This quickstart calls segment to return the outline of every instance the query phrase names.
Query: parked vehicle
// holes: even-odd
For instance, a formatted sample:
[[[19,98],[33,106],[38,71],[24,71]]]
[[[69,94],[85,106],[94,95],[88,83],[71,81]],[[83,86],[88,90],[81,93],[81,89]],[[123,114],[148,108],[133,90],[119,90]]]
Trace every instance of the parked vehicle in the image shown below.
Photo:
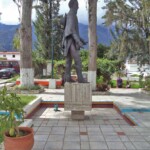
[[[20,68],[19,61],[15,60],[0,60],[0,69],[11,68],[15,68],[13,69],[17,72],[15,73],[18,73],[20,72]]]
[[[9,78],[13,77],[16,73],[15,69],[13,68],[4,68],[6,69],[1,69],[0,72],[0,78]]]

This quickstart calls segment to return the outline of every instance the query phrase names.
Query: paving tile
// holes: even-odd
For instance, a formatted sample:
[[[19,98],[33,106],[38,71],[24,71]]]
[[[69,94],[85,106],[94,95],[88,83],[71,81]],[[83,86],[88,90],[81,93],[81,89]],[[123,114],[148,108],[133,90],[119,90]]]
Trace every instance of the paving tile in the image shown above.
[[[65,134],[65,127],[52,127],[51,132],[49,133],[54,134]]]
[[[108,135],[104,135],[105,140],[108,141],[121,141],[121,138],[120,140],[119,136]]]
[[[144,137],[142,136],[137,136],[131,135],[127,137],[131,140],[130,141],[134,142],[135,141],[145,141]]]
[[[107,150],[108,148],[106,142],[90,142],[90,149],[93,150]]]
[[[52,134],[48,137],[48,141],[63,141],[64,139],[64,135],[62,134]]]
[[[66,130],[66,134],[79,134],[79,127],[67,127]]]
[[[45,146],[46,142],[47,141],[43,142],[41,142],[37,141],[39,142],[34,142],[34,145],[32,150],[43,150]]]
[[[89,135],[89,141],[105,141],[104,137],[100,135]]]
[[[49,135],[34,135],[35,142],[36,141],[47,141]]]
[[[38,131],[34,134],[37,135],[47,135],[45,134],[49,135],[50,133],[51,132],[42,131]]]
[[[46,132],[50,132],[51,131],[51,127],[39,127],[37,131]]]
[[[86,135],[80,135],[80,141],[83,141],[81,142],[85,141],[89,141],[89,137]]]
[[[136,148],[136,149],[141,150],[149,150],[150,148],[150,144],[147,142],[132,142],[133,144]]]
[[[44,150],[61,150],[63,146],[63,142],[53,142],[55,141],[52,142],[50,141],[46,143]]]
[[[89,142],[81,142],[81,150],[85,150],[90,149],[90,147]]]
[[[70,141],[72,142],[67,142],[65,141],[63,146],[63,150],[80,150],[80,142]]]
[[[136,149],[132,143],[130,142],[123,142],[123,143],[127,149],[128,150],[132,150]]]
[[[118,137],[122,140],[120,141],[130,141],[128,137],[126,136],[120,136]]]
[[[80,141],[80,135],[78,134],[79,135],[75,134],[65,134],[64,141]]]
[[[121,142],[107,142],[107,144],[109,148],[109,149],[114,150],[122,150],[126,149],[125,145]]]

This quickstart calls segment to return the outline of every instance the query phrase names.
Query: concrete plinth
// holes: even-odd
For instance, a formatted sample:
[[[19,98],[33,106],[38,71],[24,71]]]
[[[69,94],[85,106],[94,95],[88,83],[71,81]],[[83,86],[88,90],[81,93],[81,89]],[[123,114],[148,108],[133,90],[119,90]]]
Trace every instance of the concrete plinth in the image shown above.
[[[84,120],[84,111],[71,111],[71,115],[72,119],[77,120]]]
[[[67,82],[66,84],[65,82],[65,92],[64,105],[64,109],[67,110],[71,110],[72,112],[72,119],[82,119],[80,118],[84,119],[84,111],[90,111],[92,107],[92,95],[91,84],[89,83],[71,83]]]
[[[56,89],[56,80],[54,79],[50,79],[49,82],[49,89]]]

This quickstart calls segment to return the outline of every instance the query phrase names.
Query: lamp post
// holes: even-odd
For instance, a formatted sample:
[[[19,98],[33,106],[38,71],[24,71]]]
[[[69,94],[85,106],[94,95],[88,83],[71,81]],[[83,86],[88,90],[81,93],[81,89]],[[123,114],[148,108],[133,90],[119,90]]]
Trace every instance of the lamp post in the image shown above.
[[[52,68],[51,73],[51,77],[53,80],[54,68],[53,70],[54,60],[54,43],[53,32],[53,0],[48,1],[52,3],[50,3],[51,5],[51,11],[50,9],[51,12],[49,13],[52,13],[51,16],[51,53],[52,57],[51,55],[52,63]]]
[[[54,18],[53,9],[54,11],[53,4],[54,0],[49,0],[50,8],[49,13],[51,21],[50,23],[51,33],[51,63],[52,61],[51,66],[52,64],[51,71],[51,78],[49,82],[49,88],[52,89],[56,89],[56,82],[54,78],[53,80],[54,72],[54,23],[53,22]]]

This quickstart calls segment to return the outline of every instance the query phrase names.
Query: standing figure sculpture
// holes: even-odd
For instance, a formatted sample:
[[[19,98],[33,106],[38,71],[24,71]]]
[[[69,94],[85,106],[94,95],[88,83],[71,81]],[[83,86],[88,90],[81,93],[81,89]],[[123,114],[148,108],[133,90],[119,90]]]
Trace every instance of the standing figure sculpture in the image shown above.
[[[81,47],[87,43],[81,38],[80,39],[78,25],[78,20],[76,14],[77,16],[78,5],[78,1],[76,0],[70,0],[69,5],[70,10],[66,16],[65,26],[63,38],[62,44],[63,44],[64,51],[64,55],[66,58],[66,65],[64,79],[65,82],[70,82],[72,81],[71,77],[71,73],[72,59],[74,59],[76,71],[78,77],[78,81],[79,83],[83,83],[85,82],[83,78],[82,71],[82,66],[79,51]]]

